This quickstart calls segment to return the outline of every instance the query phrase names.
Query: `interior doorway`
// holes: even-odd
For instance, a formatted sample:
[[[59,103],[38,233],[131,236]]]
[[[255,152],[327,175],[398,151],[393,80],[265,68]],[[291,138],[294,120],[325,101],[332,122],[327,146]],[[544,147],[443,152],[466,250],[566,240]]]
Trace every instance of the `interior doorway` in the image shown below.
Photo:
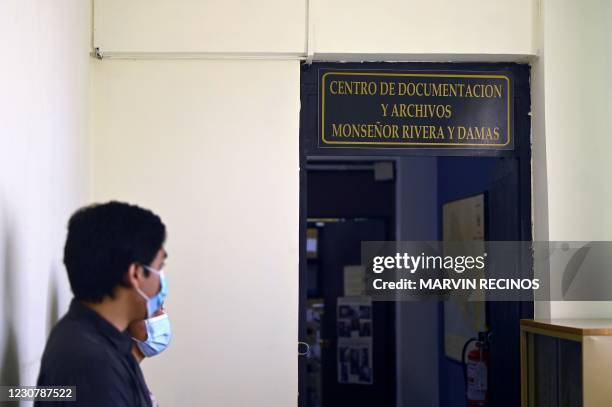
[[[482,206],[482,227],[484,240],[531,240],[531,192],[529,126],[529,68],[521,65],[464,64],[360,64],[315,64],[303,67],[301,88],[300,157],[300,340],[310,345],[310,355],[299,357],[299,403],[301,407],[374,406],[467,407],[465,365],[448,349],[449,321],[453,313],[444,301],[414,302],[370,302],[360,289],[360,242],[373,240],[436,241],[444,239],[445,207],[464,202],[476,202]],[[315,142],[319,125],[319,70],[339,66],[346,69],[364,69],[512,70],[515,76],[513,92],[514,115],[512,124],[515,136],[513,149],[501,151],[472,151],[385,149],[321,149]],[[515,406],[520,404],[519,319],[533,317],[533,304],[529,302],[482,303],[482,322],[492,334],[487,388],[490,406]]]
[[[341,405],[393,405],[395,396],[395,360],[393,352],[395,335],[394,308],[392,303],[359,304],[352,301],[360,295],[359,281],[360,247],[362,241],[378,241],[395,240],[395,194],[394,161],[347,161],[325,160],[308,162],[305,168],[307,197],[306,262],[307,276],[306,299],[306,341],[311,347],[311,353],[306,360],[306,406]]]

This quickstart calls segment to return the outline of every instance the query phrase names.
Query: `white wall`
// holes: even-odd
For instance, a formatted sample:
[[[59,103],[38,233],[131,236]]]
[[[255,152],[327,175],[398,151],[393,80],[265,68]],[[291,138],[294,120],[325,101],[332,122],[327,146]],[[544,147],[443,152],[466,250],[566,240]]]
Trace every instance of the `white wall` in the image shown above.
[[[87,201],[88,171],[90,28],[91,9],[88,2],[80,0],[60,0],[49,2],[30,0],[5,0],[0,3],[0,49],[2,53],[0,92],[0,384],[35,384],[41,355],[51,322],[66,311],[70,295],[67,279],[61,260],[67,219],[73,210]]]
[[[579,241],[612,240],[612,181],[612,161],[609,156],[612,146],[612,55],[612,0],[589,0],[578,2],[570,0],[544,0],[542,4],[539,32],[540,59],[534,64],[534,109],[536,114],[534,124],[534,186],[536,239]],[[612,303],[588,302],[553,302],[536,309],[536,315],[542,317],[570,318],[587,317],[612,317]]]
[[[190,0],[100,0],[95,2],[94,44],[101,48],[103,52],[170,53],[268,53],[272,52],[293,54],[305,52],[306,42],[306,5],[304,0],[234,0],[212,1]]]
[[[143,364],[147,381],[163,406],[293,406],[297,399],[298,266],[298,191],[299,67],[298,62],[268,61],[104,61],[96,63],[94,71],[93,166],[94,200],[122,199],[149,207],[160,214],[168,228],[168,263],[169,294],[166,307],[174,326],[174,340],[167,352]]]
[[[578,3],[570,0],[545,1],[544,28],[546,109],[547,152],[550,236],[552,240],[612,240],[612,214],[610,207],[612,200],[612,161],[609,156],[612,149],[611,95],[612,55],[610,44],[612,37],[611,1],[607,0],[586,0]]]
[[[204,2],[196,0],[165,1],[161,0],[102,0],[95,2],[94,43],[106,53],[150,54],[165,53],[181,54],[198,53],[258,53],[304,55],[310,50],[318,59],[350,59],[355,56],[364,57],[371,55],[380,60],[382,55],[393,60],[407,54],[418,59],[461,59],[463,55],[476,55],[479,60],[496,59],[513,59],[533,54],[533,27],[535,16],[535,0],[428,0],[387,0],[374,2],[366,0],[285,0]],[[310,49],[305,45],[308,37],[310,41]]]
[[[426,59],[435,59],[435,54],[477,54],[528,55],[533,53],[532,29],[534,16],[534,0],[427,0],[387,0],[374,2],[366,0],[313,0],[313,13],[314,51],[321,54],[417,54]]]

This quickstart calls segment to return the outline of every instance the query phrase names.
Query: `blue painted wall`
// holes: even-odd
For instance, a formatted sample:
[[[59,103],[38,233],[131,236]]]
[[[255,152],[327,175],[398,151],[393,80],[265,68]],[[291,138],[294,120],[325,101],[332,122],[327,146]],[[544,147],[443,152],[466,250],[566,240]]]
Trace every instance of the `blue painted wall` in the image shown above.
[[[406,302],[398,301],[396,305],[396,349],[397,371],[397,407],[434,407],[439,405],[439,344],[438,301],[414,301]],[[437,157],[404,157],[397,160],[397,228],[398,240],[438,240],[437,175]]]

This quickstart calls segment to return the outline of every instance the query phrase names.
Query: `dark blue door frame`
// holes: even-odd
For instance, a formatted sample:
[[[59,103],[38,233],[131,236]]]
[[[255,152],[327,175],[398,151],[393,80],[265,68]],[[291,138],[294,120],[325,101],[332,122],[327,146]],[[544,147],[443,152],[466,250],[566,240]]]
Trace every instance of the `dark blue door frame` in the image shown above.
[[[304,169],[308,158],[332,156],[340,157],[377,156],[391,157],[396,156],[462,156],[507,157],[516,159],[518,163],[518,196],[514,202],[518,204],[518,224],[513,240],[532,241],[531,198],[531,174],[530,69],[529,65],[510,63],[313,63],[312,65],[302,64],[301,72],[300,151],[300,218],[299,233],[300,255],[299,278],[300,285],[299,298],[299,340],[305,339],[306,273],[305,263],[306,255],[305,237],[306,233],[306,183]],[[427,70],[473,72],[504,71],[511,72],[513,77],[512,95],[514,136],[514,150],[487,150],[469,151],[465,150],[433,149],[359,149],[355,148],[337,149],[324,149],[318,147],[318,97],[319,69],[398,70]],[[516,318],[533,318],[533,302],[508,304]],[[304,394],[305,361],[303,356],[298,358],[300,395]],[[305,397],[299,397],[299,407],[305,407]],[[445,384],[441,378],[440,388],[444,389]],[[517,322],[516,330],[520,329]]]

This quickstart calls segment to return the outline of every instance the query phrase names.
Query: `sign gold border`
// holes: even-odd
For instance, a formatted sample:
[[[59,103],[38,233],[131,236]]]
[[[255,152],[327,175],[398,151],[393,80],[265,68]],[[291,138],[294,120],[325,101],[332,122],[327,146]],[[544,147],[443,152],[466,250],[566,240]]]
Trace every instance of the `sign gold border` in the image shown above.
[[[322,99],[321,102],[321,139],[324,144],[336,144],[356,146],[373,144],[383,147],[389,145],[401,145],[407,147],[416,145],[435,146],[458,146],[460,147],[467,146],[479,148],[504,147],[509,145],[512,135],[510,131],[511,126],[510,113],[510,97],[511,89],[510,78],[505,75],[464,74],[431,74],[409,73],[386,73],[364,72],[327,72],[322,75],[321,92]],[[360,76],[380,76],[403,77],[436,77],[461,78],[505,79],[507,82],[507,140],[505,144],[459,143],[440,143],[434,142],[430,143],[416,142],[412,143],[392,142],[377,142],[331,141],[325,140],[325,82],[326,76],[331,74],[337,75]]]

